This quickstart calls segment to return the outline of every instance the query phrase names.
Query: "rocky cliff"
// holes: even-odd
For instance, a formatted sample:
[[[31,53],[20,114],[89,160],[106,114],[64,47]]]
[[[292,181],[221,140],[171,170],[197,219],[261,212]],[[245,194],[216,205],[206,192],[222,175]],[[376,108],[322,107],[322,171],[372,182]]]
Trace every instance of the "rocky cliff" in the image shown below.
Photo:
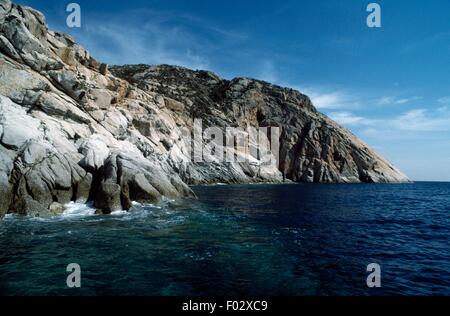
[[[157,202],[163,197],[194,196],[188,184],[214,183],[218,182],[233,183],[296,181],[303,182],[407,182],[407,177],[346,130],[316,110],[308,97],[297,91],[253,79],[239,78],[227,81],[208,71],[197,71],[166,65],[157,66],[131,65],[110,67],[97,61],[68,35],[48,30],[43,14],[30,8],[13,4],[7,0],[0,0],[0,216],[7,212],[40,216],[61,212],[63,205],[70,201],[86,202],[93,201],[96,207],[106,213],[121,209],[129,209],[132,201],[148,203]],[[244,135],[249,128],[279,127],[279,164],[268,163],[261,155],[235,148],[225,149],[244,159],[237,161],[218,161],[212,152],[204,151],[202,161],[193,160],[192,148],[204,141],[186,136],[196,132],[194,122],[195,118],[202,119],[202,127],[241,127]],[[270,136],[266,135],[266,143],[271,143]],[[250,146],[256,141],[249,136]]]

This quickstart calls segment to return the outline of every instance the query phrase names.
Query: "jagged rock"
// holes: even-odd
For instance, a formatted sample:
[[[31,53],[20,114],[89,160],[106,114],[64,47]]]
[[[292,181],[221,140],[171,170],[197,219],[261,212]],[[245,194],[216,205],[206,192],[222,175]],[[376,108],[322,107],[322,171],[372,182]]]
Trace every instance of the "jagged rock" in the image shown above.
[[[99,71],[102,75],[106,75],[108,71],[108,65],[104,63],[102,63],[99,68]]]
[[[70,201],[87,202],[90,198],[98,208],[106,212],[130,208],[133,202],[154,203],[163,197],[193,196],[193,192],[187,185],[219,182],[234,183],[296,181],[307,182],[407,182],[408,178],[348,131],[317,111],[307,96],[295,90],[248,78],[222,79],[210,71],[195,71],[180,67],[164,65],[157,66],[131,65],[109,67],[97,61],[68,35],[48,30],[42,14],[30,8],[12,4],[6,0],[0,0],[0,217],[8,211],[38,216],[49,216],[62,205]],[[226,152],[246,159],[230,162],[218,160],[211,151],[202,150],[203,161],[194,161],[191,146],[203,146],[207,141],[192,139],[192,135],[213,126],[223,129],[227,127],[252,128],[275,126],[281,128],[279,165],[267,163],[266,159],[270,154],[256,154],[228,147]],[[203,130],[195,130],[192,118],[202,118]],[[255,147],[256,137],[250,136],[251,146]],[[264,135],[263,141],[269,143]]]
[[[11,1],[9,0],[0,0],[0,18],[2,18],[6,12],[9,12],[11,8]]]
[[[23,17],[19,16],[18,12],[13,12],[6,16],[1,28],[4,35],[15,48],[18,51],[27,53],[35,52],[43,54],[45,53],[45,48],[43,44],[32,34],[25,24]]]
[[[0,51],[4,52],[6,54],[10,57],[17,61],[20,61],[21,59],[20,55],[17,52],[13,46],[8,40],[7,38],[6,38],[2,35],[0,35]]]

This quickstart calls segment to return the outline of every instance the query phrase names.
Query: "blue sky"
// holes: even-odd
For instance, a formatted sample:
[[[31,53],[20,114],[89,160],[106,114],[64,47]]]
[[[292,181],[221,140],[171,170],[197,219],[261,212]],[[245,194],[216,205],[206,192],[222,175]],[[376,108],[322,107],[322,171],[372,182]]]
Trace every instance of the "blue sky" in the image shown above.
[[[78,29],[68,28],[65,23],[67,15],[65,8],[70,1],[34,0],[16,1],[43,11],[51,28],[69,33],[98,59],[113,64],[138,63],[157,64],[161,63],[176,64],[196,69],[209,69],[228,79],[238,76],[252,77],[295,88],[311,97],[317,108],[348,128],[398,167],[414,180],[450,181],[450,0],[417,0],[371,1],[381,4],[382,28],[367,28],[366,22],[368,1],[353,0],[295,1],[230,0],[224,1],[196,0],[78,1],[82,11],[82,27]]]

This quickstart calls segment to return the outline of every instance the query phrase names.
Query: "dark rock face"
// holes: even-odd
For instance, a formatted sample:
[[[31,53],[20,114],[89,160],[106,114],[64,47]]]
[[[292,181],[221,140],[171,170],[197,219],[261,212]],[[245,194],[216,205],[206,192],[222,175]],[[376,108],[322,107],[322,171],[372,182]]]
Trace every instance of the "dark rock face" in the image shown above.
[[[84,203],[90,200],[104,213],[130,208],[133,202],[154,203],[165,197],[194,196],[187,184],[273,182],[291,181],[314,182],[403,182],[409,179],[349,132],[317,111],[308,97],[294,90],[247,78],[237,78],[227,82],[209,71],[194,71],[180,67],[142,65],[111,67],[98,62],[83,48],[67,35],[48,30],[42,14],[30,8],[16,5],[7,0],[0,0],[0,216],[8,212],[38,216],[49,216],[60,213],[64,204],[70,201]],[[232,147],[225,151],[245,159],[238,161],[220,161],[209,150],[202,150],[203,161],[193,159],[192,148],[205,147],[207,141],[190,137],[197,132],[193,119],[202,119],[203,129],[214,126],[224,130],[228,127],[240,127],[248,137],[247,128],[280,127],[280,157],[278,165],[267,163],[266,157]],[[249,144],[254,147],[256,137],[250,136]]]
[[[245,78],[236,78],[230,81],[223,80],[213,73],[205,71],[194,71],[180,67],[168,66],[127,65],[111,67],[111,73],[124,79],[143,90],[164,95],[166,107],[170,108],[177,124],[192,129],[190,118],[201,117],[205,128],[211,126],[227,127],[234,126],[245,128],[249,126],[255,127],[274,126],[281,128],[280,147],[280,160],[279,169],[286,178],[298,182],[401,182],[408,181],[406,177],[388,162],[371,150],[355,136],[316,110],[308,97],[294,90],[277,86],[266,82]],[[183,179],[189,183],[220,182],[243,182],[246,177],[232,176],[234,172],[225,166],[216,166],[220,172],[209,171],[206,175],[203,171],[209,167],[202,164],[191,164],[187,173],[182,173]],[[272,174],[265,181],[278,179]],[[174,107],[174,102],[184,105]],[[241,164],[241,169],[246,170]]]
[[[13,154],[3,146],[0,145],[0,218],[7,211],[9,206],[9,202],[12,196],[12,189],[9,180],[13,167]]]
[[[111,182],[102,182],[98,190],[97,194],[95,198],[95,207],[99,208],[105,213],[110,213],[122,209],[121,200],[120,201],[121,195],[121,188],[118,184]]]

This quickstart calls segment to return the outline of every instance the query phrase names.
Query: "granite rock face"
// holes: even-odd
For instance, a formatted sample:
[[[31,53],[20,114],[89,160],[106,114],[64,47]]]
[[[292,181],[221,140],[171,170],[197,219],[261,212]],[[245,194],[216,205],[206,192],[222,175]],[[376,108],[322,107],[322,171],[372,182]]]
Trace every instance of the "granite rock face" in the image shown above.
[[[236,78],[230,81],[221,79],[213,73],[206,71],[194,71],[180,67],[168,66],[126,65],[110,67],[113,74],[128,81],[138,88],[149,93],[156,93],[164,96],[164,103],[172,112],[172,116],[178,125],[192,129],[191,117],[202,117],[203,127],[218,126],[224,128],[228,126],[237,126],[245,129],[249,127],[279,127],[281,131],[279,165],[276,171],[264,167],[258,169],[258,175],[244,164],[234,165],[190,164],[181,174],[187,183],[222,182],[242,182],[247,178],[265,181],[278,181],[283,173],[286,179],[299,182],[408,182],[407,177],[366,145],[350,132],[316,110],[308,97],[295,90],[281,87],[262,81],[246,78]],[[183,106],[172,106],[175,102]]]
[[[227,81],[208,71],[196,71],[174,66],[150,66],[142,65],[109,67],[97,61],[68,35],[48,30],[44,17],[41,13],[30,8],[13,4],[7,0],[0,0],[0,216],[8,212],[38,216],[48,216],[62,211],[62,205],[70,201],[85,202],[89,200],[105,213],[121,209],[130,209],[132,201],[154,203],[165,197],[194,196],[188,184],[300,181],[305,182],[407,182],[408,178],[345,129],[317,111],[308,97],[294,90],[247,78],[238,78]],[[265,156],[234,147],[220,148],[243,160],[227,161],[217,159],[205,140],[192,137],[198,131],[193,119],[201,119],[202,131],[209,127],[240,127],[246,137],[248,128],[279,127],[279,164],[268,163]],[[192,156],[193,148],[200,148],[202,158],[199,162]],[[251,149],[257,140],[251,135],[247,138]],[[257,138],[269,143],[269,134]]]

